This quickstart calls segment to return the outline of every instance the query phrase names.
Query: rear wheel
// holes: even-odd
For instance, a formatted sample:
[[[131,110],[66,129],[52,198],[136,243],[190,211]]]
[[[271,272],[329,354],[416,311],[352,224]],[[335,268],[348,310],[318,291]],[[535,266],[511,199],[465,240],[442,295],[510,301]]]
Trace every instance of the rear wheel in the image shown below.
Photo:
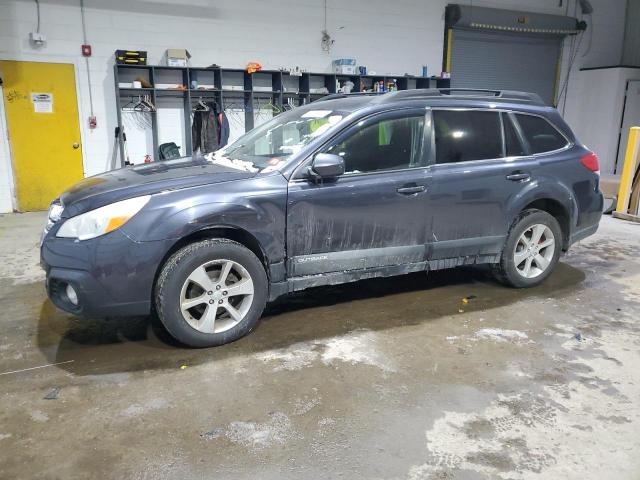
[[[494,271],[499,281],[508,285],[519,288],[530,287],[540,284],[550,275],[558,261],[561,248],[562,234],[560,226],[557,220],[547,212],[535,209],[530,209],[521,213],[514,223],[509,233],[501,256],[500,263],[494,267]]]
[[[174,254],[163,267],[158,279],[156,289],[156,307],[160,320],[171,335],[184,344],[195,347],[217,346],[233,341],[247,334],[257,326],[266,302],[268,286],[265,270],[259,259],[249,250],[239,243],[224,239],[212,239],[194,243],[183,248]]]

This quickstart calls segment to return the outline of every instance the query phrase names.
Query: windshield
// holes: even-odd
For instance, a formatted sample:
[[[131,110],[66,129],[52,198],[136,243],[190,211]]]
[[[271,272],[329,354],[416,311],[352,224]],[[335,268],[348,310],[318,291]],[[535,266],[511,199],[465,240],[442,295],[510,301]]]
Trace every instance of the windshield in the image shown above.
[[[349,112],[341,112],[324,109],[314,109],[302,108],[288,111],[277,116],[240,137],[236,142],[212,154],[210,158],[215,164],[219,164],[254,172],[278,170],[290,157],[315,138],[344,118]]]

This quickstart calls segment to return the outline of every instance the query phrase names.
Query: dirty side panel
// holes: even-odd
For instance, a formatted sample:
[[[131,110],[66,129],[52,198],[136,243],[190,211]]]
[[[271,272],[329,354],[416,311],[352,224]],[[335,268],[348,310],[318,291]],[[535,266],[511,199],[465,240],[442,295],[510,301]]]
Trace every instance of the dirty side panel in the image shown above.
[[[426,193],[415,195],[403,195],[395,191],[408,183],[428,186],[431,177],[427,168],[417,168],[411,170],[365,175],[344,176],[331,183],[318,184],[306,181],[290,182],[289,189],[287,224],[287,246],[290,265],[295,265],[290,271],[290,275],[302,275],[393,264],[410,263],[426,259],[427,251],[425,246],[431,237],[428,198]]]

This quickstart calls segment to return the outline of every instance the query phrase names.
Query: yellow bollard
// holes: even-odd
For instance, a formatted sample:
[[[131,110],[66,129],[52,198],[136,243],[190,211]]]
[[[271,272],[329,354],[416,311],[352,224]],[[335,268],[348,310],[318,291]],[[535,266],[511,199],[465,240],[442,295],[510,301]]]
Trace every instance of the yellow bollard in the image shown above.
[[[621,177],[616,209],[616,213],[624,215],[628,215],[628,206],[632,191],[632,185],[635,173],[638,167],[638,159],[640,151],[640,127],[631,127],[629,133],[624,162],[623,169]]]

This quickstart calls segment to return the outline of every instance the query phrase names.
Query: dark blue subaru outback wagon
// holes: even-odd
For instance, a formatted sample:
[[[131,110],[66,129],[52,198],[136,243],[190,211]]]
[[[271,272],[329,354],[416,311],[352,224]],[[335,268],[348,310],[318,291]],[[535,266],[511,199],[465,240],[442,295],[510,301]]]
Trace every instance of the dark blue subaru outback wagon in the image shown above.
[[[236,142],[213,154],[125,168],[84,179],[51,204],[41,250],[48,294],[55,305],[71,313],[90,316],[141,315],[155,311],[168,331],[183,344],[199,347],[219,345],[238,339],[256,327],[266,302],[287,293],[315,286],[474,264],[491,264],[499,281],[514,287],[536,286],[551,274],[562,251],[596,231],[603,207],[597,156],[580,143],[555,109],[544,105],[537,95],[507,91],[409,90],[377,95],[334,95],[282,114],[242,136]]]

